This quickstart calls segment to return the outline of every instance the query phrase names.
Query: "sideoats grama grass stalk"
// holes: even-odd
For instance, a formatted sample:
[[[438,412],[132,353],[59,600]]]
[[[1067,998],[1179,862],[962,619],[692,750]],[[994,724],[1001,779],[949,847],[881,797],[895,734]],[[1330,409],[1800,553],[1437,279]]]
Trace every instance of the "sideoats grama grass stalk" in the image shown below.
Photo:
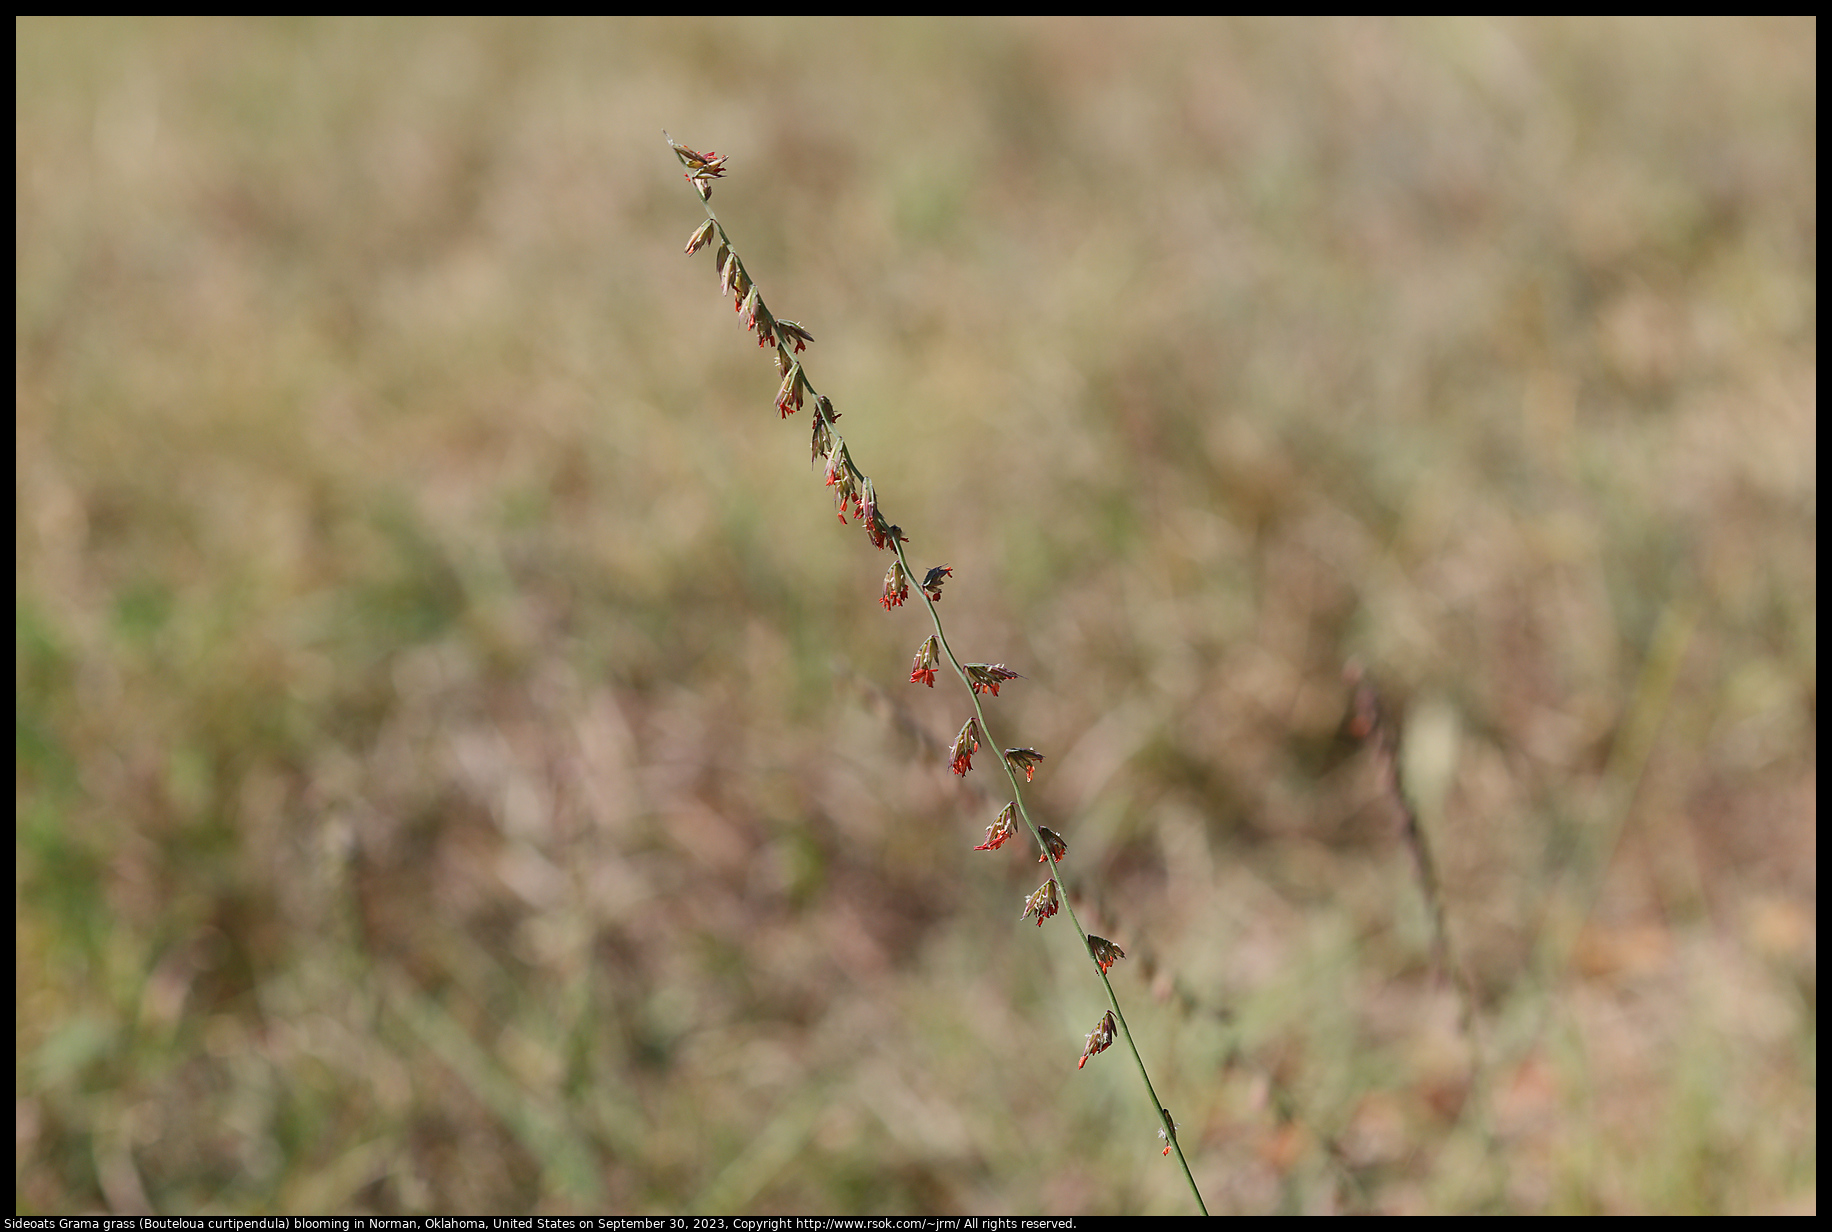
[[[691,235],[684,251],[690,256],[717,240],[715,263],[722,293],[729,296],[762,347],[771,349],[781,382],[774,403],[783,419],[809,404],[812,409],[811,459],[825,461],[825,485],[833,488],[840,522],[847,524],[849,511],[863,527],[873,547],[893,553],[879,602],[887,612],[906,602],[916,575],[905,554],[906,535],[882,513],[873,481],[858,467],[836,425],[839,415],[829,398],[816,390],[797,357],[814,338],[799,322],[777,317],[769,309],[710,204],[713,181],[724,176],[726,157],[713,152],[701,154],[664,134],[705,206],[706,219]],[[1067,842],[1053,830],[1034,823],[1025,806],[1017,774],[1028,784],[1045,755],[1028,747],[1011,747],[1000,760],[1013,795],[975,850],[996,850],[1014,835],[1020,819],[1040,850],[1039,862],[1050,865],[1050,876],[1027,899],[1020,919],[1034,919],[1039,926],[1063,909],[1082,940],[1110,1005],[1087,1037],[1078,1068],[1123,1037],[1160,1126],[1164,1155],[1175,1154],[1199,1209],[1208,1214],[1177,1137],[1177,1125],[1156,1094],[1107,973],[1126,954],[1117,944],[1085,932],[1061,884],[1058,864],[1067,854]],[[998,748],[985,714],[981,693],[998,696],[1001,686],[1021,677],[1001,663],[961,663],[948,641],[936,607],[952,568],[941,564],[927,569],[915,585],[928,610],[934,631],[918,646],[909,681],[932,687],[943,659],[967,689],[972,710],[950,750],[950,770],[964,777],[982,745]]]

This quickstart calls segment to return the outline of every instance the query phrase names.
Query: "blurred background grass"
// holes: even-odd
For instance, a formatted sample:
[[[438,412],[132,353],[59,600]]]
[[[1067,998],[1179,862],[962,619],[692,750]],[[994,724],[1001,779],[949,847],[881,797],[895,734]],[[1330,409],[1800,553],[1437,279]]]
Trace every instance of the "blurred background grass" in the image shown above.
[[[777,422],[774,372],[718,296],[710,258],[679,255],[702,212],[659,132],[732,158],[714,200],[773,308],[814,330],[809,367],[920,563],[955,567],[943,611],[960,651],[1027,674],[991,706],[1002,738],[1043,748],[1038,816],[1064,832],[1082,920],[1129,949],[1115,982],[1212,1211],[1778,1211],[1816,1205],[1816,27],[1813,22],[68,21],[16,23],[16,1208],[21,1211],[1184,1212],[1189,1200],[1122,1055],[1074,1068],[1101,994],[1069,929],[1018,924],[1034,863],[969,851],[1002,801],[986,772],[954,782],[935,750],[966,714],[956,689],[904,683],[925,618],[876,607],[884,558],[834,520],[799,417]],[[1431,963],[1428,918],[1392,806],[1365,755],[1337,738],[1351,658],[1407,706],[1405,764],[1441,869],[1450,933],[1480,1010],[1472,1033]]]

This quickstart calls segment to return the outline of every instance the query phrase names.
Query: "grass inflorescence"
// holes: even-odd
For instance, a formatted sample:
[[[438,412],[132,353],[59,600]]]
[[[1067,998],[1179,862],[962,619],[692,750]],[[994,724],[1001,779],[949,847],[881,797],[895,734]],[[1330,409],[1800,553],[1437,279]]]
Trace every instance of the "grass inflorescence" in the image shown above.
[[[873,480],[860,468],[837,425],[840,414],[829,397],[816,389],[799,357],[815,338],[800,322],[774,315],[710,204],[714,182],[725,175],[727,156],[694,150],[663,133],[705,206],[707,218],[691,233],[684,251],[689,256],[712,246],[721,293],[728,296],[761,347],[771,351],[781,381],[774,401],[781,420],[808,406],[812,416],[811,459],[824,462],[825,485],[833,489],[840,523],[848,524],[849,513],[865,531],[872,547],[893,553],[878,602],[888,612],[906,603],[917,575],[906,553],[907,536],[883,512]],[[1109,978],[1110,968],[1126,954],[1116,942],[1087,933],[1062,885],[1059,863],[1068,854],[1067,842],[1059,833],[1032,820],[1018,777],[1030,784],[1046,755],[1034,747],[1006,747],[998,759],[1012,796],[975,850],[995,851],[1016,833],[1016,822],[1023,822],[1050,874],[1026,899],[1020,919],[1042,923],[1065,911],[1105,992],[1108,1006],[1086,1037],[1077,1069],[1122,1038],[1132,1056],[1164,1141],[1163,1155],[1175,1155],[1197,1206],[1208,1213],[1177,1136],[1177,1123],[1159,1098]],[[925,568],[914,588],[926,607],[933,629],[916,650],[909,681],[933,687],[939,664],[945,661],[965,688],[973,713],[963,724],[948,755],[951,772],[965,777],[982,745],[1000,749],[981,698],[1022,677],[1002,663],[962,662],[950,644],[937,606],[954,569],[942,563]]]

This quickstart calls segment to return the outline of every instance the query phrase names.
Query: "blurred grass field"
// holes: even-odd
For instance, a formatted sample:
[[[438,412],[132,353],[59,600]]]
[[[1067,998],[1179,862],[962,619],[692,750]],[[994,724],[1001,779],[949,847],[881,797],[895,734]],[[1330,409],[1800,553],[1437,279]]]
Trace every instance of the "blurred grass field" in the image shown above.
[[[925,617],[876,606],[885,558],[834,518],[799,417],[777,421],[774,371],[684,243],[703,213],[660,133],[731,157],[713,201],[773,308],[814,331],[808,366],[917,562],[954,566],[942,611],[957,649],[1026,674],[991,706],[999,737],[1044,750],[1033,806],[1071,844],[1064,874],[1084,923],[1128,949],[1114,982],[1212,1212],[1796,1212],[1816,1209],[1816,26],[1814,22],[21,21],[16,23],[16,1210],[21,1213],[1184,1213],[1190,1201],[1122,1052],[1074,1068],[1102,994],[1069,928],[1017,922],[1039,873],[1023,851],[972,852],[1001,803],[989,767],[957,782],[935,749],[967,715],[959,688],[905,683]],[[1393,807],[1364,754],[1338,737],[1350,660],[1405,706],[1405,769],[1439,864],[1451,941],[1479,1009],[1471,1031],[1430,961],[1429,919]]]

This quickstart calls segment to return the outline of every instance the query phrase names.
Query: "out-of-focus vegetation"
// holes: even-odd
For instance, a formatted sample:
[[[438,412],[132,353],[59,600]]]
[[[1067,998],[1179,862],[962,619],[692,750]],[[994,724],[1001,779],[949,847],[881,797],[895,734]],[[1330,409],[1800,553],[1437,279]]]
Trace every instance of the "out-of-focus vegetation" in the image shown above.
[[[1000,736],[1045,750],[1036,808],[1069,842],[1070,889],[1088,926],[1127,947],[1114,979],[1212,1211],[1809,1211],[1816,1203],[1816,26],[1811,22],[26,21],[16,24],[16,1208],[21,1211],[1185,1212],[1189,1199],[1121,1052],[1075,1067],[1102,995],[1068,928],[1018,923],[1038,871],[1023,851],[971,852],[1002,802],[988,771],[953,781],[934,750],[966,717],[959,689],[905,683],[925,617],[876,605],[885,558],[834,519],[800,417],[778,422],[774,372],[683,244],[703,213],[660,133],[731,156],[714,201],[774,308],[813,329],[808,365],[918,562],[954,566],[943,609],[961,653],[1025,672],[993,705]],[[1404,764],[1439,862],[1451,938],[1479,1013],[1465,1030],[1455,986],[1432,974],[1429,919],[1391,801],[1339,727],[1351,659],[1406,703]]]

